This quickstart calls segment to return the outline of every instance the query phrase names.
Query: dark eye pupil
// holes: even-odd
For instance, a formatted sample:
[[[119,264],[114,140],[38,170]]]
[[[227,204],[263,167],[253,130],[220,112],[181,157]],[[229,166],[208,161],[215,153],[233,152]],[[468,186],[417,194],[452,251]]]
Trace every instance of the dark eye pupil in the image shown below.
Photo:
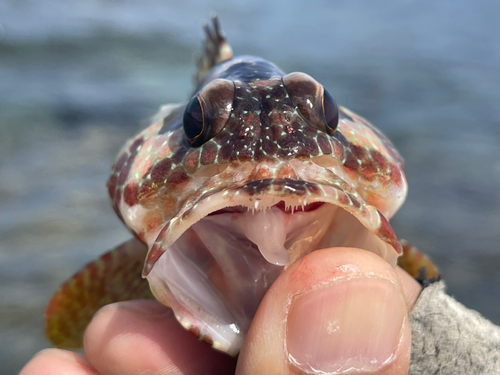
[[[203,110],[200,102],[197,96],[196,96],[189,102],[186,108],[183,118],[183,124],[185,133],[189,143],[195,146],[199,143],[203,143],[201,137],[204,130],[204,119]]]
[[[329,92],[324,88],[323,101],[323,107],[325,119],[327,126],[327,132],[332,136],[338,125],[339,115],[337,106],[333,98]]]

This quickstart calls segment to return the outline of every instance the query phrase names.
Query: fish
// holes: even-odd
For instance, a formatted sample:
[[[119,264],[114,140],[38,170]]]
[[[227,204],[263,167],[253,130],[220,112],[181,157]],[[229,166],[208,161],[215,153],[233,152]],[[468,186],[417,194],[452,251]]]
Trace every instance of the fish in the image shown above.
[[[408,186],[404,171],[404,161],[389,139],[377,128],[361,116],[338,104],[328,90],[311,76],[301,72],[284,73],[278,66],[262,58],[253,56],[234,56],[216,16],[205,26],[204,54],[198,59],[194,93],[187,103],[164,105],[146,128],[124,145],[113,166],[107,187],[115,213],[134,236],[84,267],[60,287],[49,302],[45,315],[47,339],[56,347],[79,348],[87,325],[100,307],[113,302],[152,297],[171,308],[182,326],[220,351],[233,355],[238,353],[260,301],[277,277],[292,264],[316,249],[344,246],[360,248],[377,254],[394,267],[399,265],[425,286],[439,279],[439,271],[432,261],[415,247],[397,237],[389,222],[406,198]]]

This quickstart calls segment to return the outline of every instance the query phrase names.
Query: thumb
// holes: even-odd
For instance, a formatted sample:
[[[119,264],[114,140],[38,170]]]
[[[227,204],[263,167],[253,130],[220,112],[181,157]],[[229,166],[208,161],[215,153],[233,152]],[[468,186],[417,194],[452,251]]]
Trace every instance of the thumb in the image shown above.
[[[237,374],[353,374],[408,374],[411,343],[411,335],[408,317],[408,296],[415,295],[404,290],[398,274],[389,264],[378,256],[365,250],[349,248],[335,248],[315,251],[294,264],[279,277],[266,294],[254,318],[240,355],[238,362]]]

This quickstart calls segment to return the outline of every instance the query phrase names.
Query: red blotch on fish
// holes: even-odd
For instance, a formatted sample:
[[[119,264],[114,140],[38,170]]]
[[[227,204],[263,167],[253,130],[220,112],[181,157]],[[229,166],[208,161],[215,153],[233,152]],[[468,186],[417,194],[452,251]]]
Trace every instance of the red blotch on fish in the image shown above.
[[[124,190],[123,197],[124,195],[124,202],[130,206],[134,206],[138,201],[138,187],[137,183],[133,182],[129,182],[131,183],[128,183]]]

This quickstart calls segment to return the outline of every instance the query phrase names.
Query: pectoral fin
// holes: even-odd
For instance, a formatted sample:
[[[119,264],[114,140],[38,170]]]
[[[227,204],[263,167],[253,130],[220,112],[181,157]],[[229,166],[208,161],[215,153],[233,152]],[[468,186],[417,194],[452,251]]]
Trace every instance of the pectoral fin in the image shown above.
[[[67,281],[58,289],[50,301],[45,314],[46,330],[46,337],[54,346],[63,348],[74,349],[82,347],[84,331],[96,312],[103,306],[115,302],[136,299],[153,298],[147,281],[141,277],[142,270],[147,251],[146,245],[136,239],[131,239],[108,252],[86,266]]]
[[[403,255],[398,258],[398,265],[411,275],[414,278],[424,287],[428,286],[434,282],[439,281],[441,277],[437,267],[429,257],[420,251],[405,240],[400,240],[403,250]]]

